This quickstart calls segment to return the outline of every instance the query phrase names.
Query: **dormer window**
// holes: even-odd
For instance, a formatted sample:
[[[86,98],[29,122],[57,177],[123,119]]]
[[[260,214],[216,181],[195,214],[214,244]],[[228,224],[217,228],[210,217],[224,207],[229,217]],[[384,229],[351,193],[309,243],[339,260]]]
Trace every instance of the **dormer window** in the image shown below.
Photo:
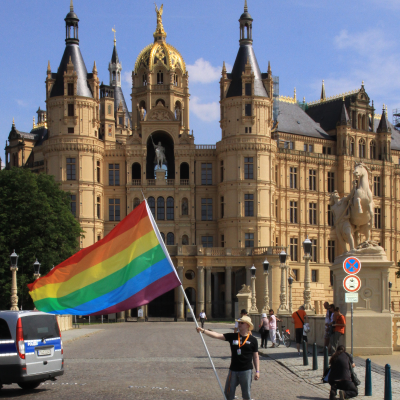
[[[74,94],[74,87],[73,83],[68,83],[68,96],[73,96]]]
[[[147,78],[146,74],[143,74],[143,79],[142,77],[143,82],[143,86],[147,86]]]
[[[247,96],[251,96],[252,94],[252,89],[251,85],[252,87],[251,83],[245,83],[245,95]]]
[[[174,86],[178,86],[178,75],[176,74],[174,74]]]
[[[157,84],[163,84],[163,72],[160,70],[157,74]]]

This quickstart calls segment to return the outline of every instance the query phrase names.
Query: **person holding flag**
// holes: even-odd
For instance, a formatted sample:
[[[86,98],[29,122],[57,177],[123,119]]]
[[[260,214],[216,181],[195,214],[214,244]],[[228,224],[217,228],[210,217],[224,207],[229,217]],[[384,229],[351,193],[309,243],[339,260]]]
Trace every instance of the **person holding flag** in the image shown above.
[[[212,338],[218,339],[229,342],[231,349],[231,362],[225,388],[225,395],[227,400],[234,400],[236,388],[240,384],[242,392],[242,398],[245,400],[250,400],[251,396],[250,392],[252,379],[253,367],[253,363],[256,370],[255,380],[258,380],[260,376],[259,367],[258,340],[250,334],[254,327],[249,316],[244,316],[237,320],[239,328],[237,333],[231,333],[221,334],[198,327],[196,331]]]

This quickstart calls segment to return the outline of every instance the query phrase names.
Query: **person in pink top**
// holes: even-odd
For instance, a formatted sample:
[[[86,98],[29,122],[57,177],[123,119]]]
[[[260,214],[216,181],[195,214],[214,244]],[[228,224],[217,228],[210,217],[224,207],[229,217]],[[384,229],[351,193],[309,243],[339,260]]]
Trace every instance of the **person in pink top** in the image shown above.
[[[281,321],[281,320],[277,318],[274,314],[274,310],[270,308],[269,313],[269,329],[270,339],[272,343],[271,349],[275,347],[276,337],[276,321],[282,322]]]

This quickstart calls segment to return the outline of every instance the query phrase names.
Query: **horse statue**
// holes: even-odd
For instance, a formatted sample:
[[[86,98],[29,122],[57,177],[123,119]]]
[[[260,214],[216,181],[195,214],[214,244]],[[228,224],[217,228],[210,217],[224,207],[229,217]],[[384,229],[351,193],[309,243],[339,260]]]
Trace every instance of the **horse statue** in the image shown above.
[[[355,168],[353,173],[357,182],[354,187],[354,193],[350,207],[350,222],[354,227],[355,237],[354,237],[356,247],[358,244],[358,234],[365,234],[366,242],[370,242],[374,213],[374,205],[372,192],[370,188],[368,174],[371,172],[368,166],[361,162],[355,164]]]

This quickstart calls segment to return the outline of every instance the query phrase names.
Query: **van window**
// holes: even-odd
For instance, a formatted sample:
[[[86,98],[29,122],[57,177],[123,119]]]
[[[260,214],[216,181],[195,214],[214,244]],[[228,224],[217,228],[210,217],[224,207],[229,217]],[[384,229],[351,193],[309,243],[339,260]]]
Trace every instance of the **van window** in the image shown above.
[[[23,330],[24,340],[34,340],[46,338],[59,337],[60,334],[55,315],[34,315],[32,316],[26,316],[22,318],[22,324]]]
[[[12,337],[7,323],[4,319],[0,319],[0,340],[8,340],[12,339]]]

